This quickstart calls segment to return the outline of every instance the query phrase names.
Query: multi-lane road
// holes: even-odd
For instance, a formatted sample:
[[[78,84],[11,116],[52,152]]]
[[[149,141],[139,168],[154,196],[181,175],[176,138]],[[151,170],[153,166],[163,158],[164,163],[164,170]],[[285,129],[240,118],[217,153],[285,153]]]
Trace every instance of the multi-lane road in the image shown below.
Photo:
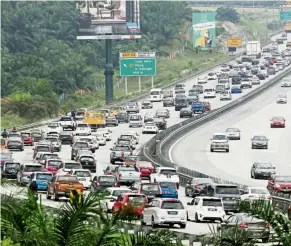
[[[287,170],[287,166],[284,170],[284,157],[286,160],[288,147],[281,145],[291,141],[286,139],[288,134],[288,129],[268,129],[269,118],[275,115],[282,114],[286,119],[291,118],[286,109],[289,105],[275,105],[275,95],[280,91],[277,87],[274,92],[269,92],[258,99],[247,105],[242,107],[238,111],[224,117],[217,122],[211,123],[184,138],[171,149],[171,154],[174,161],[178,164],[209,174],[217,174],[216,171],[223,176],[224,175],[237,182],[243,180],[250,185],[254,183],[249,177],[249,169],[252,160],[260,157],[260,153],[270,153],[266,157],[276,164],[278,170],[283,171]],[[110,149],[113,145],[114,141],[123,133],[127,131],[137,131],[140,135],[139,147],[151,139],[153,135],[141,135],[141,128],[132,129],[128,127],[128,124],[121,124],[117,127],[112,127],[112,142],[107,142],[107,146],[102,146],[94,153],[97,160],[97,175],[103,174],[103,170],[106,168],[110,161]],[[242,140],[237,142],[232,142],[230,152],[226,154],[222,153],[208,153],[209,145],[208,147],[210,135],[218,131],[222,131],[226,128],[232,126],[239,127],[242,131]],[[250,150],[250,137],[256,133],[262,133],[268,135],[271,140],[269,150]],[[205,223],[200,223],[188,222],[186,229],[173,229],[181,232],[185,232],[193,234],[205,233],[209,232],[209,226]],[[32,147],[25,147],[25,151],[13,153],[14,158],[22,163],[27,163],[32,161],[32,156],[33,152]],[[175,112],[173,108],[169,108],[171,117],[167,120],[168,127],[184,120],[179,118],[179,112]],[[68,145],[63,145],[59,155],[63,161],[70,160],[71,147]],[[212,109],[218,108],[228,103],[227,101],[220,101],[218,96],[214,99],[209,99]],[[55,207],[60,207],[63,202],[48,201],[43,194],[42,201],[44,205]],[[179,197],[185,205],[191,199],[184,196],[186,195],[182,186],[179,191]],[[185,82],[186,90],[190,89],[195,84],[197,84],[197,77],[195,77]],[[234,100],[259,87],[254,85],[252,89],[245,89],[242,94],[234,94],[232,100]],[[157,109],[162,108],[162,103],[154,103],[153,109],[149,110],[141,110],[142,115],[149,111],[155,112]],[[215,82],[208,82],[203,88],[215,88]],[[7,192],[16,192],[20,189],[15,187],[1,190]],[[275,153],[278,149],[282,155],[279,159]],[[219,72],[221,67],[218,67],[211,72]],[[267,83],[272,76],[261,83]],[[183,147],[183,155],[178,153]],[[282,50],[285,46],[281,45],[278,50]],[[268,109],[264,110],[267,104],[269,104]],[[250,115],[258,110],[254,116]],[[192,137],[192,143],[188,143]],[[187,152],[191,154],[185,154],[185,148]],[[279,142],[282,143],[279,148]],[[208,74],[209,70],[204,75]],[[196,142],[199,144],[192,144]]]

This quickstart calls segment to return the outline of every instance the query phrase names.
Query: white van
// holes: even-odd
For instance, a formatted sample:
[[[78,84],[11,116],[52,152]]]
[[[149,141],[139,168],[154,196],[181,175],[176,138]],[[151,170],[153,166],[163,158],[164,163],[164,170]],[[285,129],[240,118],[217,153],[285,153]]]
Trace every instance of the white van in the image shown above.
[[[163,93],[162,89],[157,88],[155,89],[151,89],[150,94],[150,100],[153,102],[159,102],[163,100]]]
[[[129,127],[142,127],[143,123],[143,120],[141,115],[139,114],[133,114],[129,116]]]

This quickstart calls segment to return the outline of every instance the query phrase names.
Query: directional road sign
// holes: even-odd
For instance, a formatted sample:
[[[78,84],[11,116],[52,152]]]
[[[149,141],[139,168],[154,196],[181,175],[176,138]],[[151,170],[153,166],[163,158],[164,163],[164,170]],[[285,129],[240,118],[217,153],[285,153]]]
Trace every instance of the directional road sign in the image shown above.
[[[144,52],[140,53],[134,52],[127,52],[125,53],[120,53],[120,76],[123,77],[138,76],[136,77],[147,76],[155,76],[156,74],[156,62],[155,53],[153,52]]]
[[[291,19],[291,12],[280,12],[280,20],[283,21],[290,21]]]

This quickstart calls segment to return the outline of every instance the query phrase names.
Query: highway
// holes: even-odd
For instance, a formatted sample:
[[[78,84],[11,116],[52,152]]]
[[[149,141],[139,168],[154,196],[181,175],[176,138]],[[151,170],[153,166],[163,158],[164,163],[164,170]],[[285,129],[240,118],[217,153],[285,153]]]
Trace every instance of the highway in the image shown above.
[[[197,151],[192,149],[196,144],[193,143],[196,135],[192,136],[192,143],[188,145],[186,139],[190,139],[185,137],[186,145],[184,143],[184,139],[173,148],[173,158],[176,163],[182,165],[187,165],[188,168],[192,168],[198,171],[202,169],[208,174],[208,169],[205,162],[198,162],[199,158],[197,159],[198,154],[204,157],[203,161],[208,159],[207,165],[211,171],[214,167],[218,170],[222,167],[225,171],[221,158],[225,158],[229,157],[228,166],[232,165],[236,167],[232,169],[234,173],[240,170],[237,165],[234,153],[232,155],[232,149],[238,153],[240,148],[235,149],[234,145],[244,143],[245,137],[250,138],[245,131],[251,134],[251,130],[247,130],[240,125],[237,127],[241,128],[243,136],[241,142],[235,143],[231,143],[231,149],[229,154],[219,153],[209,157],[209,156],[205,150],[209,141],[210,135],[216,131],[208,129],[208,133],[203,136],[197,141],[195,140],[199,144],[198,148],[201,153],[188,152],[188,151]],[[112,142],[107,142],[107,146],[100,146],[99,150],[96,150],[95,157],[97,160],[97,175],[103,174],[103,171],[109,163],[110,148],[113,146],[114,141],[123,133],[127,131],[137,131],[140,135],[140,140],[138,148],[142,146],[146,142],[151,139],[153,135],[148,134],[144,135],[141,134],[141,128],[132,129],[128,127],[128,124],[121,124],[117,127],[111,127],[112,133]],[[206,233],[210,231],[207,223],[199,223],[199,224],[190,221],[185,229],[174,228],[173,230],[195,234]],[[22,163],[27,163],[32,161],[33,147],[26,146],[24,152],[13,152],[13,157]],[[171,117],[167,121],[168,127],[175,124],[179,123],[182,119],[179,118],[179,112],[175,112],[173,107],[170,108]],[[63,145],[59,156],[64,160],[70,160],[71,147],[68,145]],[[222,106],[228,103],[227,101],[220,101],[218,96],[214,99],[207,99],[211,104],[211,108],[214,109]],[[47,206],[60,207],[63,202],[48,201],[43,194],[42,199],[42,203]],[[179,191],[179,197],[182,201],[184,205],[192,199],[186,197],[182,186]],[[154,103],[154,109],[141,110],[142,115],[149,111],[155,112],[158,109],[162,107],[162,103]],[[197,83],[197,77],[185,82],[186,90],[190,89],[193,85]],[[244,95],[259,86],[255,86],[254,85],[252,89],[245,89],[243,93],[233,95],[232,101]],[[5,188],[1,191],[7,193],[12,192],[14,193],[20,191],[19,187]],[[270,135],[271,142],[269,152],[274,148],[274,152],[275,150],[276,137],[272,140],[272,135]],[[187,153],[192,153],[188,155],[183,156],[177,152],[181,151],[181,146],[187,148]],[[204,88],[215,88],[215,82],[208,82],[208,84],[204,85]],[[246,148],[242,146],[242,150],[240,154],[242,159],[244,158],[244,151],[250,151],[250,148]],[[262,121],[257,122],[253,127],[258,129],[261,127]],[[266,129],[268,125],[268,119],[274,115],[269,114],[264,122],[266,123]],[[220,131],[233,125],[226,125],[227,121],[223,122],[225,123]],[[219,67],[211,71],[216,72],[220,71],[220,67]],[[279,50],[283,49],[284,45],[279,46]],[[278,105],[281,106],[287,108],[289,105]],[[275,131],[281,131],[281,129],[271,129]],[[271,101],[275,101],[275,96],[273,96]],[[284,115],[287,119],[287,125],[288,123],[288,115]],[[246,182],[251,181],[246,176]],[[269,80],[267,79],[261,83],[265,83]],[[231,178],[231,172],[229,174],[225,173]],[[185,149],[184,150],[179,153],[185,153]],[[226,174],[221,171],[221,175]],[[204,131],[204,127],[200,130]],[[264,152],[264,150],[256,150],[260,151]],[[202,102],[204,100],[201,96]],[[245,105],[242,110],[246,108]],[[206,75],[209,71],[203,75]],[[281,158],[283,164],[283,158]],[[44,126],[44,131],[46,130]]]

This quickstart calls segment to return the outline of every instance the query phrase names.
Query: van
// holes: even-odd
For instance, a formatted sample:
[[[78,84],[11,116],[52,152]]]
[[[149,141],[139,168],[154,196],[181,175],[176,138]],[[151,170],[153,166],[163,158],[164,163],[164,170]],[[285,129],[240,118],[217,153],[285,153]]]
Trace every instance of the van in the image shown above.
[[[143,123],[143,120],[141,115],[139,114],[133,114],[129,116],[129,127],[142,127]]]
[[[224,209],[226,213],[231,212],[237,212],[239,211],[239,207],[240,193],[238,185],[232,184],[219,184],[215,183],[213,184],[209,184],[205,186],[201,192],[201,194],[205,195],[206,196],[211,196],[215,197],[222,198],[223,204]]]
[[[159,102],[163,100],[163,93],[162,89],[156,88],[158,89],[151,89],[150,94],[150,100],[153,102]]]

